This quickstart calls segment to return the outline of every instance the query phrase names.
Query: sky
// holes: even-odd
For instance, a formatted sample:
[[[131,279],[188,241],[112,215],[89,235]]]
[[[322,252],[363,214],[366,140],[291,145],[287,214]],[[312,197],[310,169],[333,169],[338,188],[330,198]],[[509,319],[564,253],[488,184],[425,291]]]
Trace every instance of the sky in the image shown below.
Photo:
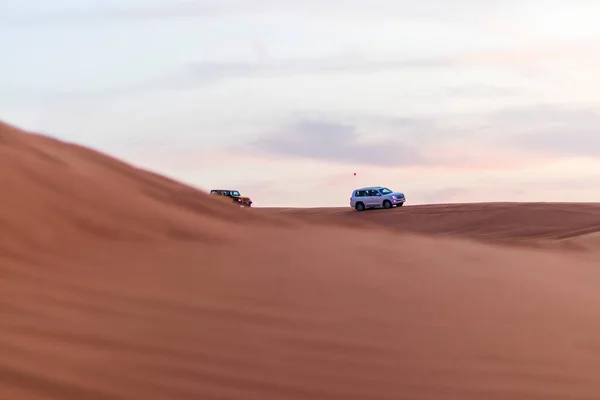
[[[0,6],[0,30],[2,58],[0,65],[0,118],[8,123],[94,148],[207,191],[214,188],[239,190],[258,206],[347,206],[352,189],[377,184],[405,193],[408,204],[496,201],[600,201],[600,23],[599,0],[369,0],[193,0],[3,0]]]

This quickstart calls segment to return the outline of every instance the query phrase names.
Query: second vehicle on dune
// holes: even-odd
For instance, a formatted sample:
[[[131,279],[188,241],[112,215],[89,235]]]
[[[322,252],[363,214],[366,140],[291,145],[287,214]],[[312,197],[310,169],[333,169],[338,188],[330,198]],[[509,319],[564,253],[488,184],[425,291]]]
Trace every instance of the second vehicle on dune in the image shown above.
[[[354,190],[350,198],[350,206],[358,211],[362,211],[368,208],[384,208],[388,209],[394,207],[394,206],[399,207],[403,205],[405,201],[405,197],[403,193],[393,191],[388,188],[380,186],[374,186]]]
[[[242,196],[238,190],[222,189],[214,189],[210,191],[210,195],[217,196],[222,196],[231,198],[233,203],[242,207],[251,207],[252,201],[248,196]]]

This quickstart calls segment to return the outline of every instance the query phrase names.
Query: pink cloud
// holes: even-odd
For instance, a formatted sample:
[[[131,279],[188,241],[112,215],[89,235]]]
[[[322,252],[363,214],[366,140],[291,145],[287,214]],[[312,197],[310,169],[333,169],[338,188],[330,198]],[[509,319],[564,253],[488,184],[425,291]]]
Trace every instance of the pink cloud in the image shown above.
[[[595,65],[600,64],[600,50],[597,44],[575,43],[555,43],[549,43],[528,46],[523,48],[512,50],[478,51],[461,55],[453,59],[455,63],[461,65],[468,66],[492,64],[510,66],[521,69],[528,69],[539,64],[549,61],[563,60],[581,65]]]
[[[256,155],[250,150],[240,147],[232,147],[227,149],[194,151],[190,150],[171,150],[146,148],[129,150],[125,157],[135,163],[145,165],[149,164],[167,167],[171,170],[180,170],[204,168],[209,168],[221,165],[232,167],[241,167],[251,165],[255,167],[270,167],[285,164],[294,164],[301,165],[305,162],[311,162],[313,167],[316,161],[308,158],[304,160],[285,156],[271,155]],[[403,170],[414,169],[423,170],[488,170],[492,171],[503,170],[513,170],[553,163],[560,159],[556,156],[525,153],[517,153],[513,150],[509,151],[484,149],[476,154],[463,148],[444,147],[436,149],[430,149],[427,153],[433,162],[417,165],[397,167]],[[363,175],[371,171],[381,170],[381,167],[361,165],[347,165],[347,172],[341,172],[330,176],[321,184],[326,186],[330,183],[343,182],[350,183],[355,180],[354,172]],[[345,167],[341,164],[336,164],[321,161],[317,162],[334,167],[338,170]]]
[[[480,156],[471,156],[467,155],[459,157],[453,157],[451,156],[447,158],[441,157],[440,163],[445,165],[445,169],[462,170],[494,171],[503,170],[516,170],[525,168],[550,164],[557,161],[559,158],[551,156],[542,155],[512,154],[506,154],[499,153],[493,154],[485,152]]]

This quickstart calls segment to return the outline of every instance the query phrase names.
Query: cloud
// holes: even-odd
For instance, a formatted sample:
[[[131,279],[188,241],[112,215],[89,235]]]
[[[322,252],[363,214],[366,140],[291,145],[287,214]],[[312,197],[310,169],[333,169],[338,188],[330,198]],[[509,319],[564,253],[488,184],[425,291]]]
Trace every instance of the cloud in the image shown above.
[[[269,57],[264,43],[252,45],[256,61],[207,61],[191,63],[184,66],[179,74],[164,78],[153,84],[159,87],[170,87],[189,88],[237,78],[268,78],[307,75],[350,73],[372,73],[404,70],[467,69],[465,70],[492,67],[498,67],[512,71],[528,79],[552,79],[552,69],[548,69],[549,63],[559,62],[557,65],[567,62],[579,66],[600,66],[599,43],[555,43],[551,45],[540,43],[519,46],[511,50],[478,50],[446,54],[432,53],[428,56],[408,56],[400,54],[388,54],[385,58],[368,56],[359,52],[334,54],[320,57],[286,58],[277,58]],[[524,94],[526,89],[488,84],[480,84],[453,88],[448,91],[448,95],[466,97],[514,97]]]
[[[238,10],[243,11],[244,7],[225,8],[214,2],[180,2],[176,4],[152,6],[117,6],[87,7],[83,6],[63,8],[56,7],[52,9],[31,11],[33,8],[20,13],[0,13],[0,22],[4,25],[20,25],[57,24],[84,25],[92,23],[100,23],[139,20],[166,20],[175,18],[206,17],[211,17],[229,14]]]
[[[486,98],[509,97],[516,97],[528,92],[524,87],[513,87],[481,84],[479,85],[466,85],[449,88],[446,94],[451,97],[476,98]]]
[[[334,54],[329,56],[297,58],[274,58],[270,57],[264,44],[256,42],[251,45],[256,61],[240,62],[210,61],[191,63],[182,66],[178,72],[147,80],[127,85],[105,88],[101,91],[92,92],[95,100],[102,99],[108,100],[141,92],[157,90],[192,90],[197,88],[220,83],[232,79],[263,79],[298,76],[303,75],[330,75],[348,73],[362,73],[369,74],[373,73],[408,69],[419,70],[426,69],[447,68],[457,64],[452,57],[400,57],[392,56],[385,59],[371,59],[366,55],[358,53],[348,53]],[[90,93],[83,94],[79,92],[67,92],[60,95],[59,101],[74,99],[77,103],[83,97],[89,97]]]
[[[310,159],[323,160],[333,162],[361,165],[395,166],[400,165],[412,165],[426,162],[423,157],[414,147],[389,140],[375,143],[361,141],[361,136],[354,126],[322,121],[300,120],[264,136],[251,144],[252,148],[260,154]]]
[[[516,133],[506,135],[502,140],[507,146],[524,148],[533,153],[570,157],[574,156],[591,157],[600,157],[600,107],[547,106],[540,105],[519,109],[505,110],[497,113],[492,117],[490,122]]]
[[[600,56],[597,51],[600,47],[598,40],[579,40],[575,41],[569,40],[552,40],[523,45],[515,46],[511,49],[499,50],[488,50],[464,53],[457,59],[462,63],[474,65],[497,64],[508,64],[520,67],[529,67],[535,65],[541,68],[547,66],[542,63],[553,60],[559,60],[563,62],[572,62],[576,63],[587,62],[593,62],[597,64],[600,60]]]
[[[514,11],[513,4],[519,4],[515,1],[486,1],[484,6],[480,0],[461,0],[461,6],[449,10],[445,5],[445,0],[427,0],[417,3],[407,0],[374,0],[367,6],[361,0],[341,0],[328,4],[319,0],[307,0],[303,2],[280,0],[192,0],[175,2],[166,0],[162,2],[158,1],[151,5],[145,4],[140,1],[129,1],[129,5],[108,1],[102,7],[80,4],[62,9],[57,5],[45,8],[38,2],[27,7],[28,0],[23,0],[23,9],[27,12],[9,13],[8,9],[0,14],[0,22],[7,24],[66,23],[91,23],[155,19],[194,18],[217,17],[253,13],[289,13],[295,15],[304,14],[312,17],[316,13],[364,17],[366,15],[370,16],[389,17],[390,15],[413,18],[420,18],[446,21],[450,20],[476,22],[482,18],[489,18],[493,8],[496,17],[504,12],[510,16],[510,11]]]
[[[203,62],[190,64],[186,67],[182,83],[188,85],[190,81],[196,84],[203,84],[231,78],[266,78],[310,74],[342,73],[346,72],[357,73],[369,73],[410,68],[420,69],[425,68],[441,68],[453,66],[453,58],[443,57],[403,58],[396,57],[382,60],[370,60],[367,56],[360,54],[341,54],[324,57],[308,58],[269,59],[265,57],[259,62]]]
[[[312,159],[361,165],[439,167],[474,170],[509,170],[553,163],[558,160],[576,157],[600,157],[600,110],[593,107],[560,105],[537,105],[527,107],[509,108],[483,114],[448,116],[400,117],[371,116],[336,118],[324,116],[317,118],[304,117],[282,127],[269,131],[258,140],[249,145],[248,149],[260,155]],[[365,141],[363,137],[371,137],[371,141]]]

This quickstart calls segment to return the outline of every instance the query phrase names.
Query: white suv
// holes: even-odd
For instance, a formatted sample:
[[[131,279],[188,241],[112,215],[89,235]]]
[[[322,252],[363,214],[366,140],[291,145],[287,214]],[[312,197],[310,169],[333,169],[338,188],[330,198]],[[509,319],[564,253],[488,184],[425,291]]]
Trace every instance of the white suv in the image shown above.
[[[400,207],[404,204],[405,200],[404,194],[400,192],[395,192],[385,187],[377,186],[372,187],[367,187],[354,190],[350,199],[350,206],[358,211],[362,211],[367,208],[378,208],[382,207],[388,209],[394,206]]]

